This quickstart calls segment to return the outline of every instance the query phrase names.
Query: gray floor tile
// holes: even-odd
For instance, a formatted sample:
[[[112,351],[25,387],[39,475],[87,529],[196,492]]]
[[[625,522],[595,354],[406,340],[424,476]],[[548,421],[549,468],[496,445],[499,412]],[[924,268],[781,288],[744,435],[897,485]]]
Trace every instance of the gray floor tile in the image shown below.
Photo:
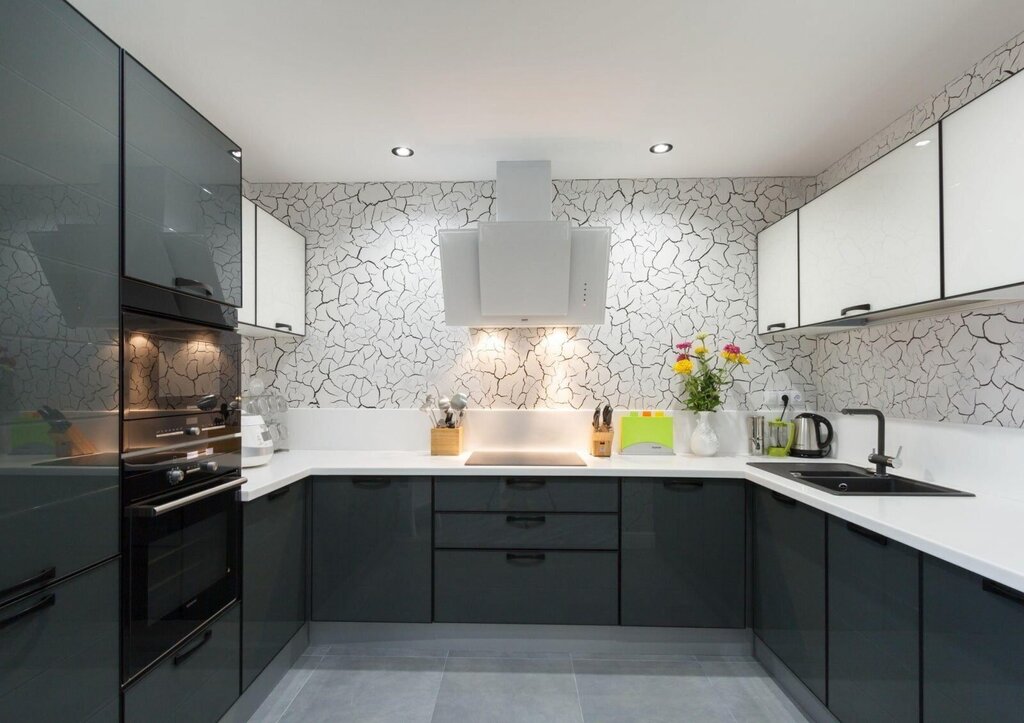
[[[691,655],[655,654],[632,654],[628,652],[614,653],[572,653],[573,660],[618,660],[676,662],[694,662],[698,660],[697,656]]]
[[[583,721],[569,657],[560,659],[540,658],[502,658],[448,657],[433,717],[434,723],[486,723],[490,722],[513,723],[520,721],[532,723],[570,723]]]
[[[714,693],[711,682],[705,675],[699,663],[695,661],[626,660],[618,659],[587,660],[574,658],[573,662],[584,719],[588,723],[602,723],[643,721],[647,723],[677,723],[684,721],[707,723],[735,723],[725,705]]]
[[[451,650],[448,655],[449,659],[456,658],[499,658],[555,660],[569,661],[570,657],[570,653],[546,652],[514,651],[464,650]]]
[[[717,697],[725,703],[730,713],[739,723],[756,722],[772,723],[795,722],[803,723],[808,720],[777,685],[757,661],[723,661],[701,660],[700,665],[711,682]]]
[[[324,654],[334,656],[387,657],[420,657],[443,658],[447,656],[447,650],[443,647],[414,647],[395,645],[359,643],[332,644]]]
[[[347,721],[363,723],[413,723],[430,721],[432,710],[440,687],[444,658],[409,657],[329,656],[324,657],[287,709],[281,720],[309,723]]]
[[[322,659],[322,655],[302,655],[278,683],[249,720],[249,723],[278,723],[285,711],[319,665]]]

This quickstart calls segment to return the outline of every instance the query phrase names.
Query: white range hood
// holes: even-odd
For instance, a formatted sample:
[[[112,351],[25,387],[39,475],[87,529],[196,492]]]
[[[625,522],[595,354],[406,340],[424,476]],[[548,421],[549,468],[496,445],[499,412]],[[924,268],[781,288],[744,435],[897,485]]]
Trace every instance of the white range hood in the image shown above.
[[[606,227],[573,228],[569,222],[551,220],[551,173],[549,160],[497,163],[496,222],[480,222],[477,229],[440,230],[439,239],[446,324],[453,326],[484,327],[522,327],[591,325],[604,323],[607,290],[610,229]]]

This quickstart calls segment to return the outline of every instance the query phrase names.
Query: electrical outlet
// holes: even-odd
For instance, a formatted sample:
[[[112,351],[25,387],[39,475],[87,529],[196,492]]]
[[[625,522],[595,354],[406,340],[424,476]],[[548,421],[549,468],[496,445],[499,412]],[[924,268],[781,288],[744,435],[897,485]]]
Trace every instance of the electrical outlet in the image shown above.
[[[772,407],[783,405],[782,395],[789,395],[789,405],[792,407],[803,403],[803,394],[798,390],[791,390],[786,390],[770,391],[766,392],[766,403]]]

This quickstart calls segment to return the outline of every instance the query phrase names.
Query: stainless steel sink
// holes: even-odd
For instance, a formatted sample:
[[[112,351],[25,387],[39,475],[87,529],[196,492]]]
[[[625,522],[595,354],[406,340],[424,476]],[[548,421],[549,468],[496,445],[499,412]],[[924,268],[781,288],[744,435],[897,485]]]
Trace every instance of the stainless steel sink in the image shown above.
[[[832,463],[759,463],[748,463],[754,467],[837,495],[858,496],[878,495],[895,496],[917,495],[930,496],[952,496],[973,497],[974,494],[894,475],[877,476],[870,471],[851,465]]]

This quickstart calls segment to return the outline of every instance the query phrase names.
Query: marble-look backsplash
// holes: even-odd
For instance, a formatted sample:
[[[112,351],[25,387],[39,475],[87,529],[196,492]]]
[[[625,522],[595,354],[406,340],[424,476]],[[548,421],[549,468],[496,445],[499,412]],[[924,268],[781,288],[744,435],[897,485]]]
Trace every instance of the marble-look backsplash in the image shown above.
[[[250,197],[307,237],[307,335],[301,340],[262,338],[247,345],[245,377],[254,373],[298,406],[403,408],[419,406],[427,389],[466,390],[474,406],[507,408],[586,407],[604,399],[619,407],[678,407],[679,381],[669,369],[671,344],[703,329],[715,335],[715,343],[735,342],[749,352],[754,362],[726,400],[731,408],[759,407],[764,389],[797,388],[812,392],[811,359],[817,344],[812,338],[764,342],[756,336],[756,232],[800,205],[809,193],[809,178],[561,181],[554,181],[554,216],[581,225],[610,226],[612,243],[606,324],[579,328],[475,330],[445,326],[436,235],[439,229],[465,227],[493,217],[494,183],[251,184]]]
[[[1024,427],[1024,304],[1016,303],[968,313],[944,315],[876,326],[819,337],[813,360],[813,377],[822,410],[835,411],[845,406],[871,404],[898,418]],[[817,176],[816,193],[822,192],[1024,68],[1024,33],[1019,34],[946,85],[940,93],[919,104]]]

